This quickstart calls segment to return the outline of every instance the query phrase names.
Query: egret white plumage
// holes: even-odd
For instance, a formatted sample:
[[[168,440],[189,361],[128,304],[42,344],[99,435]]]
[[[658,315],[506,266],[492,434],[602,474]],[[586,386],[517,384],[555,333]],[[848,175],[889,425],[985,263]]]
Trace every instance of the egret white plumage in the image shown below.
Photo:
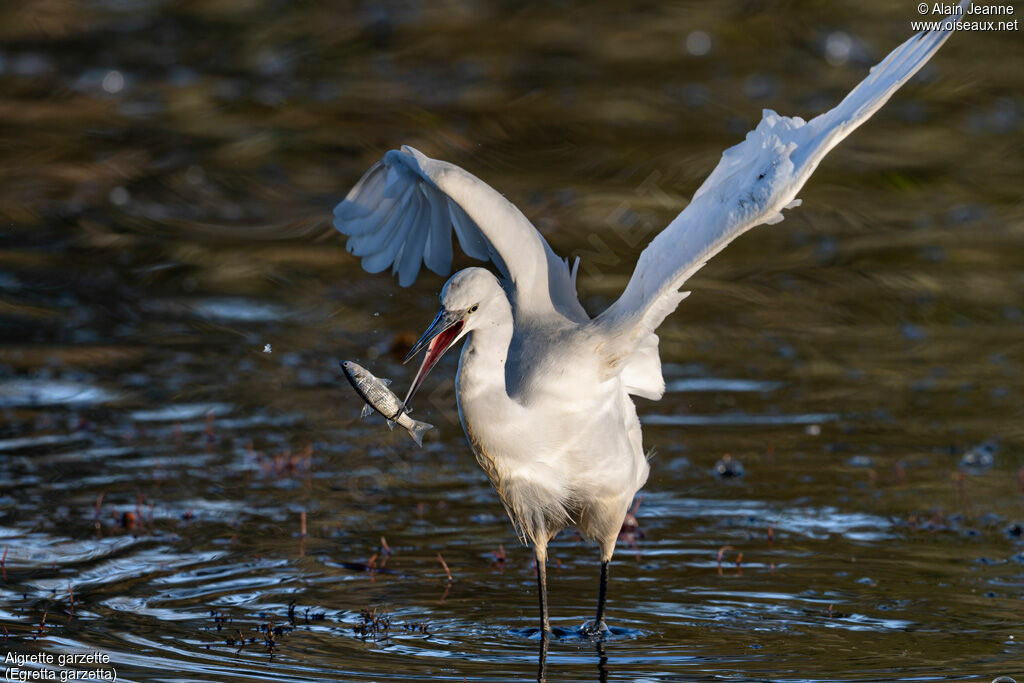
[[[765,110],[758,126],[739,144],[729,149],[686,207],[643,251],[623,294],[605,311],[592,319],[578,302],[575,266],[558,257],[526,217],[504,197],[467,171],[406,146],[390,151],[363,176],[335,210],[335,228],[349,236],[347,247],[370,273],[392,268],[402,286],[414,284],[422,264],[441,276],[449,274],[453,258],[452,229],[467,255],[493,264],[496,272],[476,266],[455,273],[442,288],[440,312],[405,360],[427,350],[406,399],[407,405],[443,353],[466,337],[455,381],[460,419],[476,459],[486,473],[521,538],[532,543],[537,562],[542,634],[549,632],[545,564],[549,540],[570,525],[599,546],[601,566],[598,605],[592,631],[604,629],[608,568],[623,519],[637,491],[645,484],[649,469],[632,395],[658,400],[665,390],[656,329],[688,293],[679,291],[688,279],[727,244],[752,227],[782,221],[781,211],[799,205],[796,195],[828,151],[877,111],[945,43],[960,15],[952,15],[944,29],[919,33],[892,52],[835,108],[807,122]]]

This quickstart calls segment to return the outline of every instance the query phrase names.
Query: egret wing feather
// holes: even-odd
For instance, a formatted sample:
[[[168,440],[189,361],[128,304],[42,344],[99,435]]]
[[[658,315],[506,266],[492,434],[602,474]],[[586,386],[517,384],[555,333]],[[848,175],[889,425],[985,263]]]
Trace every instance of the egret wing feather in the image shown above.
[[[366,241],[362,249],[358,246],[350,247],[350,251],[358,255],[363,255],[362,264],[364,269],[372,273],[382,272],[394,263],[409,230],[409,217],[413,206],[414,188],[409,188],[384,224],[381,231],[362,236]]]
[[[334,210],[335,218],[341,221],[347,221],[367,215],[377,207],[383,197],[383,190],[385,186],[387,169],[382,160],[372,166],[349,192],[345,200],[337,205]]]
[[[416,210],[414,221],[410,230],[410,234],[405,240],[400,260],[396,259],[395,264],[399,277],[399,284],[406,287],[411,285],[417,278],[421,265],[426,257],[425,244],[430,231],[429,224],[430,208],[429,201],[420,194],[416,199]]]
[[[364,235],[380,225],[388,216],[397,203],[394,198],[389,198],[385,199],[382,197],[379,203],[367,213],[347,220],[349,234],[355,237]],[[336,223],[341,219],[335,218]]]
[[[349,252],[364,256],[375,253],[384,247],[390,240],[401,224],[406,202],[411,195],[411,191],[408,195],[382,201],[381,206],[382,211],[375,211],[365,217],[352,221],[352,225],[357,226],[361,232],[355,233],[350,237],[346,246]]]
[[[576,295],[574,275],[566,261],[558,257],[537,230],[517,208],[487,184],[457,166],[430,158],[406,145],[399,150],[391,150],[361,178],[334,211],[336,229],[348,236],[347,250],[363,259],[363,267],[370,272],[381,272],[390,266],[399,276],[399,285],[409,286],[417,279],[421,263],[440,275],[448,275],[453,261],[452,229],[463,251],[473,258],[492,261],[506,282],[517,316],[557,315],[578,323],[590,321]]]
[[[424,260],[425,265],[436,274],[444,276],[450,272],[453,256],[451,233],[447,204],[443,202],[430,201],[430,233],[425,247]]]
[[[686,295],[678,289],[713,256],[751,227],[782,220],[781,210],[798,206],[797,194],[826,153],[880,108],[892,94],[922,67],[952,33],[951,29],[920,32],[892,52],[835,108],[807,122],[797,117],[784,117],[766,109],[758,126],[739,144],[723,152],[722,159],[695,194],[689,205],[655,238],[642,253],[623,295],[593,322],[608,337],[622,341],[609,347],[609,367],[616,372],[630,364],[633,349],[647,349],[647,339]],[[961,15],[951,15],[942,25],[956,24]]]

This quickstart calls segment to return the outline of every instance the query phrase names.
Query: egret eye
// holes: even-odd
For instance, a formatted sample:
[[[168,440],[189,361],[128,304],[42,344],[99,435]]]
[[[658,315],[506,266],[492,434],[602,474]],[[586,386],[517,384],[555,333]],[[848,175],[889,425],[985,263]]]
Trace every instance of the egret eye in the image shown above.
[[[468,312],[471,313],[473,313],[477,311],[479,307],[479,304],[475,304],[470,308]]]

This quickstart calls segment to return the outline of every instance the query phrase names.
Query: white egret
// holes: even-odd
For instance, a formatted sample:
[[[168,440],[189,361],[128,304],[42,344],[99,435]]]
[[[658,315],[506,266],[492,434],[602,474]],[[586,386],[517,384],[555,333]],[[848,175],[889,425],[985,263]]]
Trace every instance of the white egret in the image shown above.
[[[466,338],[455,381],[460,421],[477,460],[489,478],[521,539],[532,544],[536,556],[542,635],[549,633],[545,564],[549,540],[570,525],[599,546],[601,566],[598,605],[592,631],[604,630],[608,569],[625,513],[649,474],[633,395],[659,400],[665,389],[655,331],[687,294],[679,288],[714,255],[749,228],[782,220],[781,211],[799,205],[796,195],[828,151],[877,111],[945,43],[960,15],[952,15],[943,29],[919,33],[892,52],[835,108],[807,122],[765,110],[758,126],[739,144],[729,149],[686,207],[643,251],[624,292],[609,308],[592,320],[580,305],[575,288],[576,268],[557,256],[527,218],[503,196],[467,171],[406,146],[390,151],[363,176],[335,210],[335,228],[349,236],[347,247],[372,274],[391,267],[403,287],[413,284],[423,263],[437,274],[448,275],[452,262],[452,228],[467,255],[492,262],[497,274],[479,266],[461,270],[448,280],[441,293],[441,310],[405,360],[427,349],[407,398],[407,404],[438,359],[459,340]]]

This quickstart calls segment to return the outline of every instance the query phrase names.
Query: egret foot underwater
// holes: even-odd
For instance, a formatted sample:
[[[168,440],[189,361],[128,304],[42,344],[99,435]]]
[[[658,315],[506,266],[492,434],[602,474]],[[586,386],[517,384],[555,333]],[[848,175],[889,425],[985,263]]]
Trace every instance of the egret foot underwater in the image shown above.
[[[542,639],[542,631],[536,626],[509,629],[507,633],[513,636],[530,640],[546,640],[554,642],[602,642],[624,640],[631,640],[648,635],[644,630],[613,625],[598,633],[593,633],[589,630],[592,625],[589,621],[576,627],[552,626],[550,631],[545,632]]]

